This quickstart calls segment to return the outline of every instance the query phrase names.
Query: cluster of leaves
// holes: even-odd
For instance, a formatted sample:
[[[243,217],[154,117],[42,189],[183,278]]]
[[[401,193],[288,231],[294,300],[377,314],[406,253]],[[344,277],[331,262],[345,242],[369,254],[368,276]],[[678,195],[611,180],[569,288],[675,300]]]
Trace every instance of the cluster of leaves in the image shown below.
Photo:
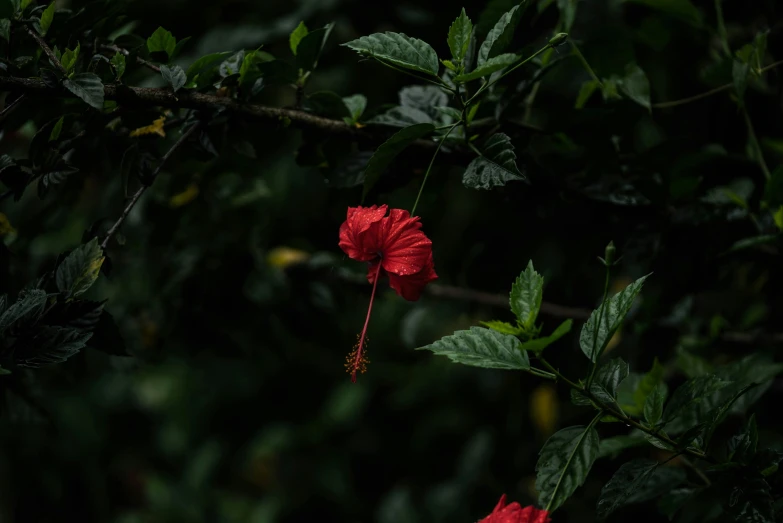
[[[198,123],[194,157],[214,161],[229,149],[246,158],[257,158],[246,125],[231,110],[254,108],[274,86],[291,90],[296,101],[292,112],[280,112],[274,129],[291,125],[289,114],[311,115],[349,132],[334,133],[308,127],[298,148],[297,163],[322,168],[334,188],[361,187],[364,199],[384,189],[384,175],[412,148],[435,154],[456,150],[464,187],[486,190],[535,177],[517,165],[522,154],[541,172],[579,171],[558,189],[625,208],[668,207],[691,198],[696,202],[675,212],[672,223],[745,219],[757,229],[751,236],[735,241],[729,251],[779,244],[783,223],[783,166],[769,170],[747,111],[750,92],[766,88],[767,34],[763,32],[732,54],[724,34],[720,38],[725,51],[717,78],[728,71],[731,83],[715,88],[731,94],[748,126],[747,158],[757,164],[764,177],[761,183],[748,179],[704,183],[699,169],[729,157],[725,150],[709,148],[689,156],[678,168],[659,167],[660,140],[653,131],[644,136],[641,150],[628,154],[617,135],[605,140],[615,148],[592,155],[594,143],[566,124],[531,138],[527,150],[503,123],[510,120],[537,129],[513,111],[531,106],[543,78],[568,57],[577,58],[590,76],[572,96],[573,110],[586,119],[602,103],[625,115],[640,114],[641,136],[651,128],[651,78],[637,62],[623,63],[623,70],[596,75],[576,46],[562,47],[575,20],[578,2],[556,2],[560,17],[553,35],[536,52],[514,46],[520,22],[531,7],[542,14],[554,1],[492,2],[475,26],[463,8],[444,39],[449,53],[440,55],[431,44],[398,32],[376,33],[342,44],[382,65],[415,78],[417,84],[400,89],[396,105],[369,108],[365,94],[345,96],[328,91],[309,92],[307,88],[331,36],[333,24],[310,31],[303,21],[290,33],[283,60],[260,47],[212,53],[194,59],[187,68],[181,58],[190,38],[179,39],[162,27],[140,35],[124,24],[119,1],[73,10],[26,0],[0,0],[0,38],[7,53],[0,60],[3,81],[40,82],[53,98],[70,94],[59,113],[49,114],[33,135],[27,155],[0,156],[0,180],[17,202],[34,181],[42,200],[85,169],[77,150],[86,141],[95,152],[112,139],[123,154],[121,166],[125,195],[131,182],[149,187],[166,158],[158,149],[172,127],[189,130]],[[660,498],[659,510],[670,517],[697,499],[721,499],[725,512],[742,521],[771,521],[780,509],[774,489],[780,452],[761,447],[754,417],[737,434],[722,442],[715,431],[730,414],[743,413],[763,395],[781,369],[768,357],[756,354],[714,369],[685,347],[677,353],[690,379],[670,392],[658,361],[647,373],[632,372],[624,360],[602,358],[646,281],[642,277],[613,296],[606,296],[581,329],[579,344],[589,363],[583,379],[570,381],[546,361],[544,352],[572,331],[572,319],[549,331],[539,324],[544,281],[530,263],[513,284],[510,299],[513,321],[490,321],[456,332],[424,348],[463,364],[486,368],[516,370],[569,384],[575,406],[598,411],[590,424],[556,431],[540,452],[537,486],[542,507],[555,511],[583,484],[595,461],[646,444],[667,452],[672,462],[636,458],[621,466],[603,489],[595,510],[604,519],[625,505]],[[84,244],[58,258],[54,269],[19,293],[15,302],[0,301],[1,366],[4,374],[64,361],[88,345],[114,355],[126,352],[104,303],[81,297],[109,264],[98,241],[102,221],[89,228]],[[628,0],[690,20],[698,19],[688,1],[659,3]],[[629,434],[602,438],[598,430],[617,420],[635,428]],[[198,93],[221,100],[213,106],[183,111]],[[183,206],[199,193],[192,183],[187,190],[171,198],[171,207]],[[240,207],[265,190],[257,186],[232,198],[232,205]],[[144,73],[163,89],[140,90],[131,84]],[[142,108],[128,112],[119,99],[135,97]],[[676,458],[696,459],[698,465],[685,473]],[[504,85],[515,71],[524,78],[515,85]],[[158,106],[161,98],[177,112]],[[121,222],[128,213],[116,207]],[[752,194],[758,184],[764,195]],[[326,294],[322,285],[313,294]]]
[[[420,349],[446,356],[454,362],[485,368],[525,371],[541,378],[560,380],[570,386],[572,402],[578,406],[591,407],[598,412],[588,425],[567,427],[554,433],[541,449],[536,470],[540,505],[550,511],[556,510],[584,483],[596,459],[621,453],[624,449],[646,444],[672,453],[664,463],[643,458],[624,463],[603,488],[596,507],[597,518],[601,521],[623,506],[660,498],[660,512],[671,518],[691,497],[708,493],[724,501],[724,509],[738,521],[774,521],[775,508],[768,477],[776,473],[783,453],[771,448],[757,453],[758,433],[754,416],[740,432],[723,443],[725,460],[712,456],[721,446],[712,441],[716,429],[731,413],[742,414],[760,398],[783,368],[766,357],[757,353],[727,366],[695,376],[676,388],[670,398],[662,367],[656,362],[647,374],[632,374],[627,363],[620,358],[602,361],[601,356],[630,311],[648,276],[641,277],[613,296],[606,296],[584,324],[579,337],[580,348],[589,361],[586,378],[575,382],[565,377],[544,358],[543,351],[571,329],[571,320],[566,320],[550,336],[540,337],[541,328],[534,325],[542,304],[544,278],[535,271],[531,262],[514,283],[509,298],[510,307],[517,321],[516,326],[500,321],[483,322],[484,326],[456,332]],[[709,479],[702,486],[679,488],[687,479],[683,469],[664,465],[681,455],[704,461],[708,465],[704,472],[694,468],[706,480],[705,472],[715,477],[715,487]],[[630,434],[602,439],[597,429],[598,423],[621,422],[635,428]],[[604,262],[609,272],[614,248],[611,244]],[[539,359],[544,369],[531,366],[531,356]],[[732,492],[728,498],[723,497],[726,488]]]
[[[18,367],[28,367],[35,368],[63,362],[89,345],[111,354],[125,355],[125,350],[110,313],[104,309],[105,301],[97,302],[80,298],[90,288],[98,277],[104,261],[103,253],[96,238],[65,255],[59,262],[55,269],[41,277],[37,283],[20,292],[15,302],[10,303],[6,294],[0,298],[0,334],[3,338],[0,353],[0,373],[9,374]]]

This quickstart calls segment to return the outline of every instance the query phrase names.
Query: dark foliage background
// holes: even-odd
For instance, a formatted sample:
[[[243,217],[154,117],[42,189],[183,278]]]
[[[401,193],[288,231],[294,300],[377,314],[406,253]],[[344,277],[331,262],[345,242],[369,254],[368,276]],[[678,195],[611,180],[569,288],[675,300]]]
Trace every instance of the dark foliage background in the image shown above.
[[[511,319],[507,310],[478,302],[428,295],[411,304],[385,288],[378,297],[369,330],[371,366],[353,386],[341,367],[364,320],[370,288],[345,277],[365,269],[341,254],[336,235],[348,206],[358,204],[362,188],[336,189],[317,167],[306,166],[297,152],[306,139],[301,131],[235,118],[212,137],[221,155],[213,158],[193,146],[178,153],[129,217],[116,243],[107,250],[112,269],[89,292],[92,299],[106,299],[132,359],[87,349],[60,365],[0,376],[0,521],[230,522],[469,522],[486,515],[503,492],[525,504],[533,503],[537,452],[556,429],[589,421],[569,401],[568,390],[524,374],[463,367],[412,349],[485,319]],[[457,150],[441,156],[418,209],[432,242],[440,284],[503,294],[531,258],[546,280],[545,301],[590,310],[601,296],[603,271],[596,257],[612,239],[623,257],[612,283],[614,290],[651,271],[642,298],[610,350],[644,373],[658,357],[672,385],[683,382],[697,364],[712,366],[759,351],[779,356],[783,295],[779,235],[763,245],[728,252],[737,241],[778,231],[770,211],[758,209],[766,184],[743,117],[730,90],[681,106],[650,111],[626,99],[605,101],[597,91],[580,110],[574,104],[588,73],[566,48],[530,98],[512,100],[499,125],[512,138],[531,184],[514,184],[492,191],[474,191],[461,186],[465,155]],[[133,32],[146,38],[160,25],[189,42],[176,62],[186,66],[205,53],[257,48],[288,57],[288,34],[302,19],[312,28],[334,20],[335,30],[307,90],[367,95],[369,110],[394,102],[409,79],[336,45],[362,35],[389,29],[424,39],[446,55],[445,35],[460,6],[426,0],[379,3],[346,0],[190,1],[137,0],[127,4]],[[623,75],[627,63],[636,62],[650,78],[652,103],[688,97],[732,81],[731,62],[722,52],[713,1],[695,2],[697,19],[682,0],[655,10],[643,2],[579,1],[570,34],[600,78]],[[13,229],[4,229],[0,290],[12,295],[53,267],[58,254],[81,243],[85,231],[99,220],[113,221],[123,208],[121,164],[125,141],[99,132],[77,148],[71,161],[83,170],[42,199],[30,188],[19,203],[7,198],[0,207]],[[771,171],[783,161],[780,71],[773,69],[747,88],[746,108]],[[731,50],[751,42],[758,31],[770,29],[765,65],[781,57],[781,4],[775,0],[722,2]],[[23,158],[36,129],[67,111],[85,111],[83,106],[50,100],[27,103],[3,122],[1,152]],[[368,201],[410,209],[429,156],[411,149],[396,162]],[[551,36],[568,1],[533,3],[522,19],[512,47],[536,50]],[[556,515],[557,522],[593,521],[596,495],[621,462],[602,458],[585,484]],[[783,427],[778,411],[782,388],[777,380],[755,407],[762,442],[770,446]],[[578,378],[585,369],[575,330],[548,353],[565,374]],[[621,509],[614,520],[664,521],[653,501]],[[274,107],[294,104],[294,91],[284,87],[265,90],[259,101]],[[127,83],[160,87],[162,80],[139,68]],[[744,194],[748,210],[719,195],[727,185]],[[479,22],[486,2],[465,0],[466,13]],[[146,126],[158,115],[138,109],[128,117]],[[162,154],[175,137],[146,136]],[[725,438],[745,422],[735,415],[720,430]],[[704,505],[681,521],[708,520]],[[625,427],[604,423],[602,434],[622,434]],[[534,69],[522,69],[507,85],[527,80]],[[644,447],[626,454],[656,457],[656,450]],[[543,315],[547,332],[564,318]],[[477,117],[494,116],[488,103]]]

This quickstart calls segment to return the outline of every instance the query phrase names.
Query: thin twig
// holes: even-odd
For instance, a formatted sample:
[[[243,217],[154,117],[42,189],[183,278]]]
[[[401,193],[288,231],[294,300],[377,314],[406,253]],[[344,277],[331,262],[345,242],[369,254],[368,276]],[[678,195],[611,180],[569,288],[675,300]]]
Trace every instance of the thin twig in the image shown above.
[[[110,228],[101,244],[101,249],[105,250],[109,242],[113,236],[119,229],[136,204],[144,193],[151,185],[167,161],[179,147],[181,147],[200,126],[200,122],[190,127],[170,149],[162,158],[155,170],[151,175],[149,181],[141,186],[132,197],[120,216],[111,228]]]
[[[7,105],[0,113],[0,122],[3,122],[19,105],[27,96],[23,93],[12,102]]]
[[[690,103],[733,88],[735,84],[731,83],[726,84],[697,95],[682,99],[668,102],[661,102],[652,104],[652,108],[667,108],[674,107]],[[783,64],[783,60],[782,60],[761,68],[758,72],[761,74],[777,67]]]
[[[31,28],[27,25],[25,28],[27,32],[38,44],[47,56],[52,64],[63,74],[67,74],[67,71],[51,49],[42,37]]]
[[[691,461],[685,456],[680,456],[680,459],[682,462],[684,464],[696,473],[704,483],[706,488],[712,485],[710,480],[703,471],[699,468]]]
[[[102,50],[109,51],[122,54],[126,57],[130,55],[130,52],[115,45],[102,44],[98,47]],[[157,73],[160,73],[161,71],[160,67],[136,55],[136,62],[139,64],[144,66]]]
[[[763,152],[759,143],[751,120],[746,108],[743,105],[742,112],[748,131],[749,138],[752,145],[754,146],[757,158],[757,161],[767,181],[771,179],[771,173],[763,156]]]

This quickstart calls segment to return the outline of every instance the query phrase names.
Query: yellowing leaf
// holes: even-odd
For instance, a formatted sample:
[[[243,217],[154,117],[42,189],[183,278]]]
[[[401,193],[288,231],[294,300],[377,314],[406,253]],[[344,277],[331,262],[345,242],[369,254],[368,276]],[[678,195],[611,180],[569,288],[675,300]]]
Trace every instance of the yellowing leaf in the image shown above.
[[[192,183],[182,192],[171,197],[169,201],[169,205],[173,208],[181,207],[191,202],[198,196],[199,192],[198,184]]]
[[[307,260],[310,255],[304,251],[284,246],[282,246],[271,250],[267,256],[267,263],[273,267],[284,268],[293,264],[301,263]]]
[[[16,233],[16,229],[11,225],[6,215],[0,212],[0,237],[5,236],[9,234]]]
[[[545,438],[549,437],[554,431],[557,425],[557,421],[559,412],[559,405],[557,397],[556,387],[550,383],[543,383],[536,388],[533,392],[530,399],[530,404],[531,420],[541,435]]]
[[[774,223],[775,223],[779,230],[783,231],[783,206],[781,206],[773,215]]]
[[[162,137],[166,137],[164,126],[166,119],[165,115],[157,119],[150,125],[133,130],[130,134],[130,137],[136,137],[144,135],[152,134],[156,134]]]

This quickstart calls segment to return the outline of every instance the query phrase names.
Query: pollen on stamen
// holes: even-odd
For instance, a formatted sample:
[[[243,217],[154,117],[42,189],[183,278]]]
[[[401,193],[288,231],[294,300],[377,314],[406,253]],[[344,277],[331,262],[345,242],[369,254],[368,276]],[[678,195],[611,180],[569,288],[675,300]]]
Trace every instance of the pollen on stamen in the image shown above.
[[[367,366],[370,362],[366,355],[369,338],[366,335],[362,343],[360,335],[357,335],[357,341],[353,348],[352,352],[346,357],[345,367],[347,372],[352,375],[352,382],[353,380],[355,383],[356,373],[365,373]]]

